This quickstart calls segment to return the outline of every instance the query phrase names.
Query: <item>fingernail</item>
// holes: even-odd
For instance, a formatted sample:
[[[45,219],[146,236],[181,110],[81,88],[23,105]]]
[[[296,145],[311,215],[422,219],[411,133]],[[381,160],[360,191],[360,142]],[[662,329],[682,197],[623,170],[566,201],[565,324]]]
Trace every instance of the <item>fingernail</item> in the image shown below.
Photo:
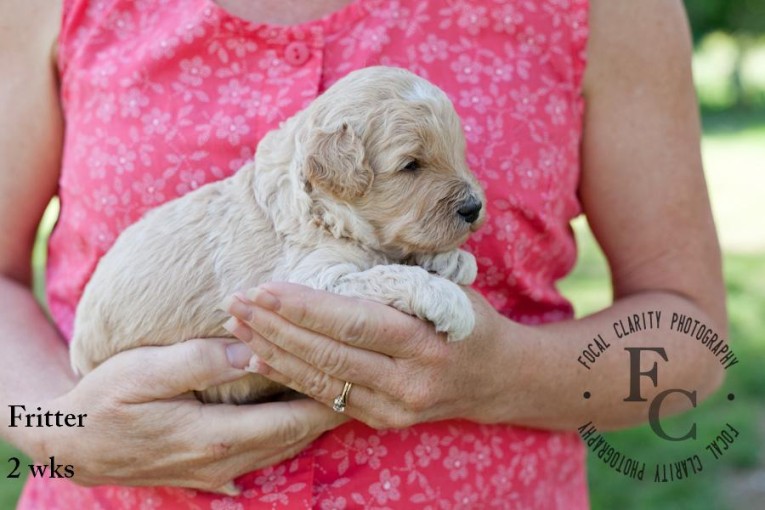
[[[245,371],[256,374],[260,374],[264,372],[263,367],[262,360],[256,355],[252,354],[252,351],[250,351],[251,356],[248,363],[244,368]]]
[[[244,292],[240,291],[233,292],[234,293],[223,298],[218,305],[219,309],[225,311],[229,311],[233,304],[240,303],[246,305],[251,305],[251,301],[247,298]]]
[[[279,299],[271,293],[260,287],[253,288],[247,292],[246,297],[255,304],[270,311],[276,311],[280,308],[281,304]]]
[[[219,489],[219,492],[225,495],[233,497],[241,495],[241,489],[238,488],[233,481],[226,484]]]
[[[223,323],[222,327],[227,331],[233,334],[237,327],[238,319],[234,317],[231,317]]]
[[[250,365],[253,354],[252,350],[245,344],[237,342],[230,344],[226,347],[226,355],[231,366],[238,369],[244,369]]]
[[[252,331],[249,326],[242,324],[240,320],[236,317],[232,317],[222,324],[222,327],[231,334],[238,339],[243,342],[249,342],[252,338]]]
[[[235,315],[241,319],[247,321],[251,321],[253,317],[253,307],[245,303],[239,298],[235,296],[235,297],[229,304],[227,311],[233,315]]]

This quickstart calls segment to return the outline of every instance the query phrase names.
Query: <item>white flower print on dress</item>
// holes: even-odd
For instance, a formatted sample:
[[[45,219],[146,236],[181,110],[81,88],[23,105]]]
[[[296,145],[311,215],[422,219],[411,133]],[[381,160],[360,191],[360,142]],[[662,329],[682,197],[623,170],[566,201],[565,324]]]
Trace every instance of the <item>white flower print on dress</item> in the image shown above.
[[[513,78],[514,68],[512,64],[506,59],[494,56],[490,65],[485,66],[483,70],[493,81],[504,83],[510,82]]]
[[[153,43],[151,47],[151,55],[155,60],[166,59],[171,59],[175,56],[176,50],[180,43],[180,38],[174,35],[168,35]]]
[[[286,470],[286,466],[280,466],[276,468],[270,467],[263,470],[261,475],[255,479],[255,484],[261,487],[264,494],[268,494],[277,491],[283,485],[287,484],[287,479],[285,475]]]
[[[213,501],[210,506],[211,510],[244,510],[244,506],[241,504],[230,498],[224,498],[226,499],[217,500]]]
[[[346,500],[344,497],[341,496],[336,498],[322,500],[320,506],[320,510],[345,510],[348,508]]]
[[[106,61],[97,67],[93,68],[90,73],[92,86],[105,87],[109,84],[110,78],[117,72],[117,67],[115,63],[111,61]]]
[[[473,445],[474,451],[470,455],[470,462],[473,463],[478,471],[482,471],[490,466],[492,462],[491,450],[488,446],[477,440]]]
[[[179,177],[181,182],[177,185],[176,190],[179,195],[183,195],[198,188],[199,187],[205,184],[205,172],[200,169],[196,170],[184,170],[180,172]]]
[[[137,157],[137,153],[132,147],[122,143],[117,143],[116,146],[111,150],[113,151],[109,159],[109,164],[113,167],[117,174],[121,174],[131,172],[135,169],[135,165]]]
[[[493,101],[490,95],[484,93],[484,91],[480,88],[476,87],[469,90],[464,90],[460,91],[460,96],[459,105],[466,108],[471,108],[481,114],[486,113],[488,108],[491,106]]]
[[[477,491],[469,484],[465,484],[458,490],[454,493],[454,502],[455,500],[454,510],[470,510],[475,509],[480,499],[480,493]]]
[[[139,118],[141,114],[141,109],[149,104],[149,98],[137,88],[130,88],[125,94],[120,97],[120,115],[123,117],[128,117]]]
[[[527,116],[536,113],[536,105],[537,97],[528,86],[524,84],[510,92],[510,96],[514,103],[516,112],[520,115]]]
[[[557,126],[565,124],[568,111],[568,104],[563,98],[556,94],[551,94],[548,99],[547,105],[545,107],[545,111],[550,117],[553,124]]]
[[[147,135],[158,134],[163,134],[167,131],[171,116],[169,113],[163,111],[156,107],[153,107],[151,111],[142,117],[144,131]]]
[[[518,26],[519,26],[523,23],[524,17],[519,8],[514,3],[508,3],[497,7],[492,10],[491,15],[493,22],[492,28],[498,32],[504,32],[508,34],[512,34],[516,32]]]
[[[476,117],[471,116],[463,119],[463,128],[465,135],[467,141],[471,143],[479,143],[484,133],[485,129],[483,123],[479,122]]]
[[[218,89],[219,94],[218,103],[222,105],[231,104],[236,105],[241,103],[249,94],[251,90],[251,87],[243,83],[238,79],[231,79],[227,84],[219,86]]]
[[[232,38],[227,40],[225,44],[226,48],[231,51],[236,58],[244,58],[249,53],[253,53],[258,50],[258,45],[253,41],[244,37],[239,38]]]
[[[89,155],[86,164],[89,170],[89,177],[94,180],[98,179],[102,179],[106,176],[107,166],[112,156],[99,146],[96,146]]]
[[[385,45],[390,42],[386,27],[382,26],[376,29],[366,33],[360,44],[361,48],[373,51],[379,51]]]
[[[400,498],[400,493],[398,489],[401,482],[400,476],[392,475],[388,469],[383,469],[380,473],[379,481],[372,484],[368,490],[378,504],[385,504],[391,501],[398,501]]]
[[[105,185],[103,185],[94,191],[93,196],[94,199],[93,206],[97,211],[101,211],[108,216],[113,216],[115,212],[115,207],[118,203],[117,196],[111,192],[111,189]]]
[[[420,436],[420,443],[414,448],[414,453],[417,458],[417,465],[424,468],[429,466],[432,461],[438,460],[441,456],[440,441],[438,436],[425,433]]]
[[[486,7],[482,5],[475,5],[469,6],[467,5],[463,7],[462,11],[457,20],[457,25],[471,35],[477,35],[481,30],[489,25],[489,20],[487,14],[488,11]]]
[[[232,145],[237,146],[242,140],[242,138],[250,132],[250,127],[244,115],[231,116],[218,112],[212,119],[211,124],[215,129],[215,137],[222,139],[226,139]]]
[[[422,61],[426,63],[430,63],[437,60],[444,60],[448,58],[448,43],[444,40],[439,38],[433,34],[429,34],[424,42],[420,43],[418,47]]]
[[[90,234],[95,245],[102,249],[106,249],[115,241],[116,237],[110,227],[106,223],[100,222],[95,224]]]
[[[456,78],[458,82],[463,83],[477,84],[479,82],[482,69],[482,65],[468,55],[462,54],[452,63],[451,68],[456,74]]]
[[[443,462],[444,467],[448,468],[450,478],[454,481],[467,478],[468,473],[469,453],[454,446],[451,446],[449,451]]]
[[[357,438],[354,442],[354,448],[356,449],[355,460],[357,464],[367,464],[374,469],[378,469],[381,464],[381,460],[387,455],[387,448],[381,444],[380,437],[375,435],[368,438],[368,440],[363,438]]]
[[[107,123],[111,121],[113,117],[117,112],[117,106],[115,100],[115,96],[112,92],[99,97],[98,100],[98,105],[96,111],[96,118],[101,121]]]
[[[142,204],[148,206],[159,204],[165,201],[165,195],[163,190],[165,185],[164,179],[160,178],[156,179],[149,175],[144,175],[141,180],[134,182],[131,188],[138,193]]]
[[[202,57],[194,57],[191,59],[182,60],[179,65],[181,70],[179,77],[179,81],[195,87],[199,87],[203,83],[204,79],[210,76],[211,72],[211,68],[203,62]]]
[[[190,43],[197,39],[201,38],[205,36],[205,27],[201,25],[196,24],[192,22],[188,22],[182,26],[177,27],[175,33],[182,41],[186,43]]]
[[[135,29],[135,25],[132,14],[129,12],[123,12],[115,11],[108,19],[107,24],[118,38],[123,39],[130,37]]]

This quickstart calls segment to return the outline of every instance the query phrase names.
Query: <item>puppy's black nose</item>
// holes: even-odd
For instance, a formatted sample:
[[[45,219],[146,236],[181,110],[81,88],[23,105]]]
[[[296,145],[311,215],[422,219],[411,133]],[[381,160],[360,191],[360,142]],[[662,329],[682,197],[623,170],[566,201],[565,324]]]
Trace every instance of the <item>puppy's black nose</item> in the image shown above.
[[[482,203],[478,200],[474,198],[470,198],[465,202],[460,207],[457,212],[466,222],[471,223],[475,222],[478,218],[482,207]]]

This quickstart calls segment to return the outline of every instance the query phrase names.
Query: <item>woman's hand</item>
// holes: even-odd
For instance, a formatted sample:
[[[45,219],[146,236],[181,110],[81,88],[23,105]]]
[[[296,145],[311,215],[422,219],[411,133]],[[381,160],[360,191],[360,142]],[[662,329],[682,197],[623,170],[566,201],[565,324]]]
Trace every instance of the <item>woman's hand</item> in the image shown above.
[[[376,428],[400,428],[421,422],[452,418],[463,418],[484,422],[496,421],[495,404],[498,398],[504,398],[501,382],[508,372],[522,365],[522,354],[508,361],[508,349],[499,349],[496,332],[502,318],[476,293],[468,291],[477,316],[476,328],[470,338],[458,343],[447,343],[444,335],[436,333],[432,325],[379,303],[346,297],[292,284],[268,283],[250,291],[247,297],[238,294],[227,302],[227,309],[235,317],[227,325],[232,333],[252,348],[256,355],[248,368],[328,405],[342,392],[345,380],[353,384],[348,400],[346,413]]]
[[[40,435],[38,452],[31,452],[42,460],[54,455],[57,463],[74,465],[74,482],[87,486],[107,484],[124,485],[179,486],[233,494],[238,493],[232,482],[235,477],[255,469],[273,464],[295,455],[322,433],[342,423],[343,417],[311,399],[240,406],[202,404],[189,392],[238,379],[247,374],[240,367],[245,366],[252,354],[239,343],[221,339],[201,339],[170,346],[138,348],[118,354],[87,375],[67,394],[41,405],[42,409],[67,413],[87,413],[83,428],[49,429]]]

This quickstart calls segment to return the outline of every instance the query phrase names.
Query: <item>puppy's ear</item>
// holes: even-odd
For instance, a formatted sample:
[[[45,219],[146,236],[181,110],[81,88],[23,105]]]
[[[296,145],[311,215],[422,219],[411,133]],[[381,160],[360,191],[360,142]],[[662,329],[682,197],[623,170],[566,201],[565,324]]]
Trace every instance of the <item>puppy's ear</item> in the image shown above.
[[[319,188],[341,199],[348,200],[363,197],[372,185],[374,174],[366,160],[363,145],[361,141],[347,124],[343,123],[341,127],[334,131],[316,130],[308,142],[305,172],[305,177],[311,186]]]

